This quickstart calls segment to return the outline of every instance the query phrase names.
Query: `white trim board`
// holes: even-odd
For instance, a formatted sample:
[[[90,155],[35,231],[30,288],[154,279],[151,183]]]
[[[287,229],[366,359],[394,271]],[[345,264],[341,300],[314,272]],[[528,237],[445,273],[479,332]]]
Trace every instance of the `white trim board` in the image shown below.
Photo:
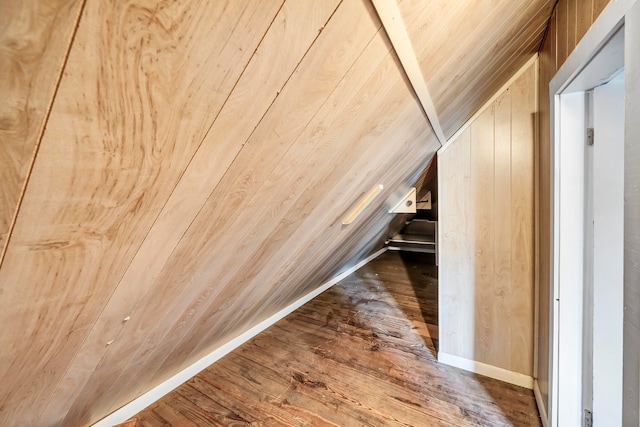
[[[489,100],[478,109],[475,114],[460,127],[442,146],[438,151],[438,153],[444,152],[467,128],[489,107],[519,78],[538,60],[538,55],[536,52],[503,86],[499,88]]]
[[[438,352],[437,358],[439,363],[445,364],[478,374],[529,389],[533,389],[534,383],[533,377],[483,363],[442,352]]]
[[[548,427],[548,418],[546,410],[543,403],[542,395],[540,389],[539,384],[537,378],[534,381],[533,389],[534,395],[543,427]]]
[[[555,95],[561,93],[599,52],[603,46],[607,43],[612,35],[624,24],[623,19],[629,9],[635,4],[637,0],[616,0],[610,2],[605,8],[554,76],[549,85],[550,99],[553,100]]]
[[[396,0],[371,0],[405,72],[416,94],[432,128],[441,145],[447,142],[428,88],[418,61]]]
[[[94,424],[93,427],[109,427],[124,422],[164,396],[226,355],[300,307],[319,295],[385,252],[387,248],[385,247],[371,255],[345,271],[271,316],[215,350],[162,383]]]

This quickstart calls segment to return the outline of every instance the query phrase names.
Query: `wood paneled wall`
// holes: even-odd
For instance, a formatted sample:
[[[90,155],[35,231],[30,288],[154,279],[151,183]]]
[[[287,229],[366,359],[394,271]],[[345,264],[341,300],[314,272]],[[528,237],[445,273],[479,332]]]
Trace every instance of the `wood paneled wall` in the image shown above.
[[[12,231],[0,260],[0,425],[84,425],[100,419],[274,313],[365,256],[383,234],[391,218],[386,209],[397,202],[396,189],[414,185],[439,146],[369,1],[244,0],[163,2],[159,0],[26,2],[0,1],[3,96],[0,109],[2,193],[0,236]],[[551,0],[499,2],[473,33],[463,30],[487,10],[470,3],[460,19],[460,3],[406,1],[402,3],[424,70],[450,134],[482,103],[484,95],[503,83],[533,48]],[[352,225],[342,227],[341,220],[367,191],[381,183],[385,189]],[[420,11],[421,24],[411,12],[422,3],[434,4]],[[439,39],[421,32],[435,22]]]
[[[439,352],[483,363],[529,376],[533,376],[534,312],[534,158],[536,134],[536,82],[537,64],[531,64],[518,79],[491,104],[445,149],[438,156],[439,180],[440,185],[439,196],[440,259],[439,270]]]
[[[537,378],[545,408],[548,408],[549,378],[550,297],[551,199],[551,174],[552,168],[550,156],[550,109],[549,84],[554,75],[607,4],[609,0],[560,0],[551,16],[546,37],[540,51],[539,70],[539,87],[540,107],[538,160],[539,180],[538,195],[539,199],[538,250],[538,266],[539,294]]]
[[[449,138],[469,120],[475,112],[491,98],[530,58],[537,51],[555,0],[504,0],[491,2],[473,1],[445,1],[404,0],[400,4],[400,9],[445,134]]]
[[[0,336],[0,425],[84,425],[98,420],[293,301],[364,256],[385,229],[394,188],[413,184],[439,146],[418,105],[369,2],[245,1],[211,2],[196,0],[174,3],[141,0],[126,2],[88,2],[84,8],[0,272],[3,332]],[[386,188],[352,226],[341,226],[341,220],[367,190],[381,182]]]
[[[54,0],[47,2],[0,1],[0,92],[2,99],[0,103],[0,255],[3,250],[33,156],[40,139],[61,70],[82,5],[80,0]]]

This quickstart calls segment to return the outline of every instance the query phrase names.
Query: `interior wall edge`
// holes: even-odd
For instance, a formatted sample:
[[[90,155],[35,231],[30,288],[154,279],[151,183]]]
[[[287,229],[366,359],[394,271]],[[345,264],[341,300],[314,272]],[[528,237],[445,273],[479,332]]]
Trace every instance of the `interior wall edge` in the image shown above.
[[[184,383],[229,353],[254,337],[289,314],[341,281],[387,251],[385,247],[375,252],[345,271],[339,274],[266,319],[217,348],[207,355],[147,392],[94,424],[93,427],[109,427],[124,422]]]

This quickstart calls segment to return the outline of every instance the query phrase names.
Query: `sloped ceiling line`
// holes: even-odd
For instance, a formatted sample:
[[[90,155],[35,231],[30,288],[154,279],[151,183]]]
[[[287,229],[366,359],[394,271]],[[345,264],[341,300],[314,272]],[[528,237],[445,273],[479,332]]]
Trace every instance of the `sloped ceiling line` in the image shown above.
[[[404,70],[418,98],[429,123],[442,146],[447,142],[425,80],[420,67],[408,33],[404,23],[396,0],[371,0],[382,22],[384,28],[396,52]]]

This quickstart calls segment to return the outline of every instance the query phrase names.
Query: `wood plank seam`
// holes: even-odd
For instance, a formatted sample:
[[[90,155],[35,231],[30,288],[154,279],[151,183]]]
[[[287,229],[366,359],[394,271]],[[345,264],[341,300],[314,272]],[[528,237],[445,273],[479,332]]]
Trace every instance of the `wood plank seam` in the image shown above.
[[[308,54],[315,44],[322,33],[320,30],[304,53],[278,92],[278,94],[282,92],[291,78],[294,76],[300,65],[304,61]],[[191,222],[192,224],[205,206],[216,192],[219,185],[224,182],[226,176],[229,174],[231,169],[228,167],[216,185],[211,191]],[[262,121],[278,98],[276,95],[271,103],[243,144],[242,145],[243,148],[252,137],[255,131],[260,125]],[[331,20],[342,4],[344,2],[341,0],[327,19],[323,27],[324,28]],[[341,83],[345,78],[345,77],[357,62],[362,55],[362,51],[357,57],[353,64],[350,65],[345,73],[340,80]],[[324,102],[313,115],[301,133],[302,134],[306,128],[313,120],[324,104]],[[380,26],[367,44],[368,45],[372,42],[379,33],[381,28]],[[242,147],[235,156],[231,164],[233,164],[242,152]],[[259,189],[246,203],[250,203],[256,195],[260,193]],[[327,96],[328,100],[339,85],[337,84],[332,91]],[[185,230],[180,240],[181,242],[191,226]],[[173,254],[178,247],[177,244],[172,253]],[[237,218],[231,224],[235,224]],[[172,255],[166,259],[170,260]],[[152,292],[151,288],[147,293]],[[119,334],[114,338],[118,339]]]
[[[80,22],[87,0],[83,0],[78,10],[72,32],[67,43],[67,47],[58,70],[54,87],[49,103],[47,105],[40,129],[37,136],[35,145],[31,160],[27,169],[14,214],[12,218],[2,250],[0,253],[0,270],[2,267],[4,260],[20,210],[30,179],[44,134],[46,127],[62,78]]]
[[[253,57],[257,54],[257,51],[279,14],[286,1],[287,0],[282,0],[282,2],[276,13],[274,15],[272,19],[253,52],[251,56],[244,66],[242,71],[239,75],[225,99],[225,100],[215,116],[200,142],[199,142],[198,147],[194,152],[189,163],[190,165],[202,144],[206,139],[209,133],[213,127],[218,117],[224,109],[224,107],[227,102],[232,95],[238,83],[242,78]],[[65,57],[65,63],[66,65],[66,60],[69,54],[73,39],[77,30],[79,26],[79,20],[87,0],[83,0],[83,3],[80,9],[79,17],[77,21],[73,32],[72,39]],[[68,367],[65,369],[65,373],[69,371],[70,366],[74,363],[79,352],[83,347],[86,341],[90,334],[87,334],[84,339],[81,345],[77,349],[74,355],[70,360]],[[165,200],[165,202],[162,209],[159,210],[157,215],[154,221],[147,231],[145,238],[141,241],[143,242],[149,234],[152,229],[169,201],[170,197]],[[108,305],[108,301],[113,297],[113,295],[116,291],[117,287],[114,287],[111,297],[107,301],[102,308],[100,317]],[[177,187],[179,183],[181,178],[184,174],[184,170],[179,178],[176,182],[172,191],[173,192]],[[58,381],[58,384],[55,389],[57,389],[59,384],[65,379],[65,375],[62,375]],[[62,75],[61,71],[60,77],[56,83],[56,90],[59,85]],[[43,127],[42,134],[39,135],[39,138],[37,149],[39,145],[39,142],[44,132],[44,125]],[[127,268],[118,282],[120,283],[125,274],[129,267],[127,267]],[[129,266],[130,266],[135,258],[135,254],[129,262]],[[53,100],[48,109],[47,114],[47,118],[53,102]],[[137,253],[142,245],[142,242],[135,252]],[[54,396],[50,396],[47,400],[49,402]],[[0,269],[2,265],[2,258],[0,258]],[[26,182],[23,191],[23,195],[26,188]],[[188,165],[185,169],[185,172],[188,168]],[[18,212],[17,211],[16,216],[17,218]],[[7,245],[5,245],[6,250]],[[147,293],[151,291],[150,289]],[[33,164],[30,166],[33,167]],[[35,154],[34,157],[35,160]]]

